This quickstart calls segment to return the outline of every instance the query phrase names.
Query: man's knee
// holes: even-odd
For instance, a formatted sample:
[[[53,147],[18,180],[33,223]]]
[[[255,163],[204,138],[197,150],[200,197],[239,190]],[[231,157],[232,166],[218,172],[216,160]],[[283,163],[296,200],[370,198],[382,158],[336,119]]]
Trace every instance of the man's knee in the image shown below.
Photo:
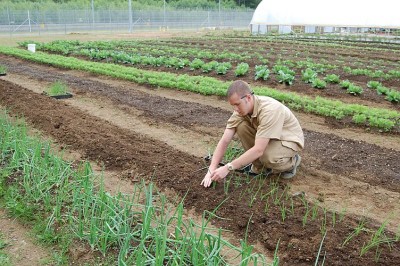
[[[256,130],[252,127],[251,126],[249,122],[245,121],[243,121],[237,126],[236,131],[237,136],[238,136],[242,143],[243,145],[245,142],[245,146],[253,146],[255,141]],[[251,147],[247,147],[247,149],[249,148]]]
[[[243,121],[237,126],[236,131],[236,132],[239,137],[239,138],[246,137],[252,135],[250,136],[255,136],[255,132],[252,131],[255,131],[250,125],[247,121]]]
[[[287,158],[276,156],[276,154],[267,152],[266,152],[261,156],[260,160],[264,165],[268,166],[279,165],[287,162],[291,158]]]
[[[293,150],[289,149],[278,150],[274,149],[268,150],[268,148],[267,148],[263,155],[259,159],[264,166],[264,167],[273,169],[275,173],[276,172],[282,172],[291,169],[293,166],[293,158],[296,153],[297,155],[297,152]]]

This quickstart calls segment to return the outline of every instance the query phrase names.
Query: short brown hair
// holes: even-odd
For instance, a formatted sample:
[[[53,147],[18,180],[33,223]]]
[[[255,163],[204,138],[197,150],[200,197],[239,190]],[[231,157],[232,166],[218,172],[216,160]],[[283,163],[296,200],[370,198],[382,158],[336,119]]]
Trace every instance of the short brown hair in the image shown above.
[[[249,85],[244,81],[240,80],[236,80],[238,81],[234,81],[229,87],[227,93],[227,98],[229,99],[232,95],[236,93],[237,95],[242,96],[248,94],[252,92]]]

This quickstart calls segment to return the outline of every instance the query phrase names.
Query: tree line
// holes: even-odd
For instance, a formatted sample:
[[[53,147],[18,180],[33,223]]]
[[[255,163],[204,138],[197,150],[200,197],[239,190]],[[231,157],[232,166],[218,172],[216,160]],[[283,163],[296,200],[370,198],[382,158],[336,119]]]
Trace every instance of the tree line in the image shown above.
[[[127,9],[129,0],[47,0],[3,0],[0,9],[19,10],[33,9],[43,10],[66,9],[83,9],[92,8],[92,2],[95,9]],[[131,0],[132,9],[143,9],[141,10],[160,9],[164,8],[164,4],[166,9],[216,9],[220,8],[227,9],[255,9],[262,0],[164,0]]]

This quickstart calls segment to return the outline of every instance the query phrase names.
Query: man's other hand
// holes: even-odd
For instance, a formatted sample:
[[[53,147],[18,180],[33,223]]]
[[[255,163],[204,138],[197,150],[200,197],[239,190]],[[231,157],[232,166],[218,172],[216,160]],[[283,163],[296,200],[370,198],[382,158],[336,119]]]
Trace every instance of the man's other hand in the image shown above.
[[[205,186],[203,187],[208,187],[210,186],[212,182],[212,177],[211,179],[212,174],[209,172],[211,171],[209,171],[204,178],[201,183],[201,185]]]

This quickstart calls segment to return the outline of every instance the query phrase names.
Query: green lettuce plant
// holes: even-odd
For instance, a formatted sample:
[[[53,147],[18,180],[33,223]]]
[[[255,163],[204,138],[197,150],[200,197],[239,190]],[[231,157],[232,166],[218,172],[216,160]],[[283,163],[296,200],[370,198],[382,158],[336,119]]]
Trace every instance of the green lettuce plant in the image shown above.
[[[195,58],[190,64],[190,66],[189,64],[191,70],[199,69],[202,68],[203,64],[204,66],[204,61],[200,60],[202,59]]]
[[[358,95],[362,94],[363,90],[362,87],[354,85],[355,84],[351,84],[347,89],[347,93],[354,95]]]
[[[295,77],[293,74],[284,72],[285,71],[279,70],[277,77],[279,83],[284,83],[288,85],[292,85],[294,81]]]
[[[376,89],[381,86],[382,86],[382,83],[378,81],[370,81],[367,83],[367,87],[372,89]]]
[[[340,82],[339,85],[341,87],[346,89],[353,84],[353,83],[348,80],[344,80]]]
[[[387,100],[394,103],[399,103],[400,101],[400,92],[396,90],[391,90],[385,95],[388,95],[384,98]]]
[[[267,80],[269,78],[270,72],[266,65],[256,65],[255,68],[255,80],[257,80],[261,78],[264,80]]]
[[[317,77],[317,72],[316,72],[310,68],[308,68],[306,69],[301,71],[302,75],[302,78],[300,79],[306,83],[312,83]]]
[[[235,75],[238,76],[243,76],[247,74],[249,70],[249,65],[246,63],[242,63],[238,64],[235,70]]]
[[[232,67],[231,63],[227,62],[223,62],[225,63],[220,63],[217,65],[215,69],[217,74],[224,75],[229,71]]]
[[[312,83],[312,87],[319,89],[323,89],[326,88],[327,84],[325,81],[317,78],[316,78],[314,79],[313,79],[311,83]]]
[[[331,74],[327,75],[324,79],[326,82],[331,83],[339,83],[340,81],[340,77],[338,75],[334,74]]]
[[[387,95],[390,91],[390,89],[382,85],[378,86],[376,89],[378,94],[381,95]]]

